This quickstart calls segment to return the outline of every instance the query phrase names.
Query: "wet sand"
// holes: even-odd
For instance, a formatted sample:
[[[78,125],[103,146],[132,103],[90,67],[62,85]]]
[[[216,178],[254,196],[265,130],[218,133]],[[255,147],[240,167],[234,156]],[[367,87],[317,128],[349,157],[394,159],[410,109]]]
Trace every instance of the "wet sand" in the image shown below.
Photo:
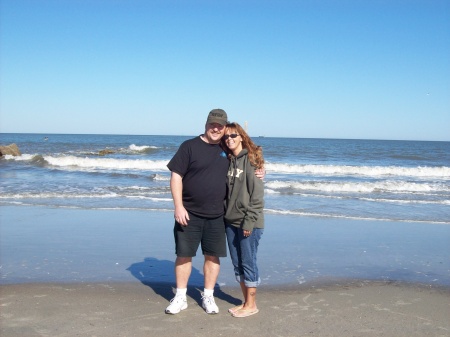
[[[211,336],[450,336],[450,263],[449,259],[450,227],[437,224],[360,221],[267,215],[266,229],[260,244],[259,265],[263,281],[258,291],[259,314],[251,317],[238,319],[227,314],[227,309],[240,302],[241,294],[234,279],[229,258],[221,259],[222,269],[214,295],[221,311],[218,315],[207,315],[200,306],[200,293],[202,286],[202,258],[200,253],[195,259],[188,294],[188,309],[177,315],[165,315],[164,310],[173,295],[174,278],[173,273],[174,250],[172,235],[172,214],[162,212],[60,209],[33,207],[8,207],[0,207],[1,278],[0,282],[1,336]]]

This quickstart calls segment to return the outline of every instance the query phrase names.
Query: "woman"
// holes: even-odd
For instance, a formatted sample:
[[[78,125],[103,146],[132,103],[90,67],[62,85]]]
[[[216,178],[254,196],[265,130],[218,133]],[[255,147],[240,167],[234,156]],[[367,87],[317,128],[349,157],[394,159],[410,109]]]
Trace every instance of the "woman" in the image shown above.
[[[225,216],[227,240],[236,278],[240,284],[244,298],[244,303],[228,310],[235,317],[246,317],[260,312],[256,305],[256,288],[261,282],[258,271],[257,263],[257,250],[264,228],[264,218],[263,214],[264,200],[264,190],[263,181],[255,175],[255,170],[263,168],[264,161],[261,148],[255,145],[243,128],[238,123],[231,123],[226,126],[225,134],[223,138],[224,147],[228,152],[230,163],[228,174],[228,186],[227,209]]]

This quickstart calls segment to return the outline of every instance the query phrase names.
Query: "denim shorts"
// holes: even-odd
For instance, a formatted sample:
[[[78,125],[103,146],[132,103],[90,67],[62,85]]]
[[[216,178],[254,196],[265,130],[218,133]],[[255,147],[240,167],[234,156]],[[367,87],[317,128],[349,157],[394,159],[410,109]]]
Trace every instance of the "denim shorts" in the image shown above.
[[[227,257],[226,246],[225,226],[223,216],[216,218],[206,218],[197,216],[190,213],[189,214],[190,219],[187,226],[182,226],[177,222],[175,222],[174,231],[175,245],[176,255],[179,257],[191,257],[195,256],[199,246],[201,244],[202,251],[203,255],[206,255],[218,257]]]
[[[242,228],[237,227],[226,223],[226,232],[229,250],[237,282],[244,282],[246,287],[257,287],[261,282],[257,265],[257,253],[260,240],[264,231],[264,228],[254,228],[250,236],[244,237]]]

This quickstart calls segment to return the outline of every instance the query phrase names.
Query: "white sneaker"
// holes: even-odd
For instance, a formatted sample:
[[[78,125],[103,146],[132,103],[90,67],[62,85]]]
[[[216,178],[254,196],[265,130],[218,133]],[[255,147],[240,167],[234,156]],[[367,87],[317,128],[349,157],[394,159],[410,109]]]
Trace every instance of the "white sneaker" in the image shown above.
[[[170,302],[169,306],[166,308],[165,313],[168,314],[176,314],[180,312],[181,310],[185,310],[188,306],[186,297],[182,296],[175,296]]]
[[[219,309],[217,305],[215,303],[214,297],[212,296],[205,296],[203,292],[202,295],[202,306],[205,310],[207,314],[215,314],[219,313]]]

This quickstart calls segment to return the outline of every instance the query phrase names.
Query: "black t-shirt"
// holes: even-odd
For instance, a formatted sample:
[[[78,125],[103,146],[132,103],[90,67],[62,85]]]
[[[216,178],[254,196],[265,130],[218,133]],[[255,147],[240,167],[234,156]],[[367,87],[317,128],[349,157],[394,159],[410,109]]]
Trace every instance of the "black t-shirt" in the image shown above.
[[[177,173],[183,177],[183,206],[190,212],[196,215],[210,218],[214,218],[224,214],[224,201],[226,197],[226,178],[229,162],[225,153],[222,149],[219,144],[209,144],[203,141],[199,136],[182,143],[177,152],[167,165],[170,171]]]

